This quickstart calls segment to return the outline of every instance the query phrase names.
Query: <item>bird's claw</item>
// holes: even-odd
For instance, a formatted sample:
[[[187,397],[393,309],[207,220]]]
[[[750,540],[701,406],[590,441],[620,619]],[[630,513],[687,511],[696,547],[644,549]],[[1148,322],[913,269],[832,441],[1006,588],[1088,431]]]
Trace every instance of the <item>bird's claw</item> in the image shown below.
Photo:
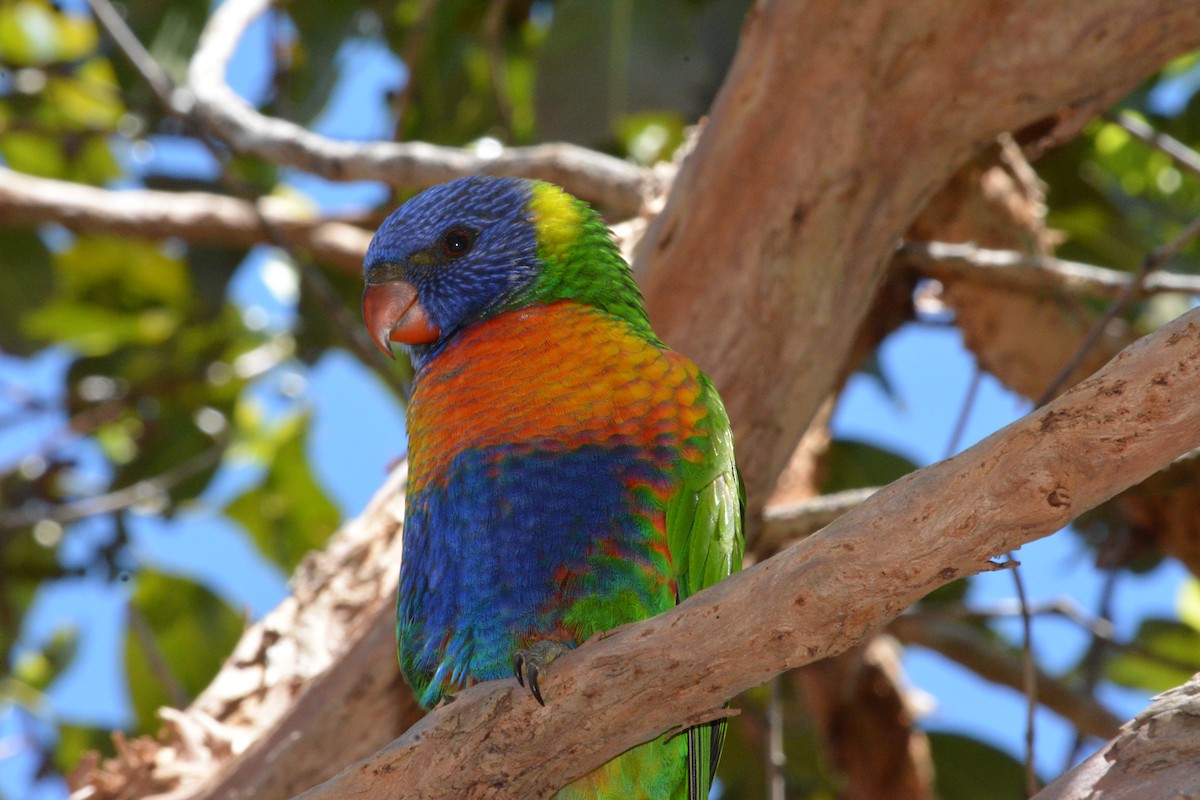
[[[528,686],[533,696],[541,705],[546,706],[539,687],[539,677],[550,663],[571,649],[559,641],[543,640],[535,643],[528,649],[520,649],[514,654],[513,665],[515,676],[521,686]]]

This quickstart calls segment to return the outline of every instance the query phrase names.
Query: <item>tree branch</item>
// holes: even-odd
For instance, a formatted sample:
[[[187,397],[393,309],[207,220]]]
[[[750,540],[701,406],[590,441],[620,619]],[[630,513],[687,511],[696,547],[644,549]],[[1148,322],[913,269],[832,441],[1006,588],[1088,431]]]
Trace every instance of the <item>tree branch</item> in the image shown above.
[[[663,213],[653,221],[638,250],[637,268],[656,328],[667,342],[678,344],[714,378],[732,418],[751,512],[760,508],[820,402],[830,395],[900,236],[931,195],[956,169],[1007,131],[1052,129],[1051,139],[1072,133],[1172,57],[1200,44],[1200,19],[1191,0],[1062,0],[1051,7],[1037,0],[1008,0],[987,4],[939,0],[893,4],[796,3],[777,0],[755,4],[747,19],[737,55],[691,156],[683,163]],[[713,313],[729,313],[752,324],[713,324]]]
[[[271,0],[244,0],[219,6],[207,24],[189,68],[188,84],[196,102],[193,114],[237,152],[253,155],[280,165],[286,164],[334,180],[381,180],[398,187],[423,188],[458,177],[478,173],[539,178],[557,183],[576,195],[595,203],[618,219],[637,214],[653,181],[652,173],[623,160],[574,145],[562,143],[506,149],[496,156],[483,156],[465,149],[436,146],[427,143],[361,142],[338,141],[316,134],[285,120],[263,116],[233,91],[226,82],[227,65],[247,27],[271,5]]]
[[[1032,800],[1079,800],[1102,797],[1106,800],[1142,800],[1148,796],[1183,800],[1200,794],[1200,714],[1200,673],[1183,685],[1157,696],[1152,704],[1134,719],[1123,726],[1120,734],[1091,757],[1038,793]]]
[[[0,166],[0,226],[32,226],[54,221],[72,230],[159,239],[175,235],[189,242],[245,247],[272,241],[250,202],[222,195],[199,192],[168,192],[149,190],[112,191],[69,182],[30,176]],[[278,198],[262,198],[257,204],[262,217],[309,250],[314,258],[344,270],[358,272],[372,233],[348,224],[335,221],[303,218],[294,204]]]
[[[627,749],[673,727],[713,717],[724,701],[778,673],[848,649],[932,589],[956,578],[997,567],[989,558],[1056,531],[1076,515],[1153,473],[1200,442],[1200,314],[1196,309],[1126,349],[1100,371],[1047,406],[1001,430],[956,457],[918,471],[885,488],[815,536],[695,596],[669,612],[596,639],[556,662],[542,687],[549,704],[542,708],[511,680],[474,686],[432,713],[394,743],[302,796],[307,800],[352,796],[471,797],[543,796]],[[473,753],[473,768],[464,771],[461,753]]]
[[[1135,280],[1132,273],[1082,263],[1012,251],[987,249],[967,243],[923,242],[908,241],[903,244],[898,254],[906,266],[917,270],[922,276],[943,280],[950,279],[976,282],[1019,291],[1086,295],[1104,299],[1116,299]],[[1200,294],[1200,277],[1161,270],[1155,270],[1148,273],[1139,288],[1140,295],[1175,293],[1194,295]]]

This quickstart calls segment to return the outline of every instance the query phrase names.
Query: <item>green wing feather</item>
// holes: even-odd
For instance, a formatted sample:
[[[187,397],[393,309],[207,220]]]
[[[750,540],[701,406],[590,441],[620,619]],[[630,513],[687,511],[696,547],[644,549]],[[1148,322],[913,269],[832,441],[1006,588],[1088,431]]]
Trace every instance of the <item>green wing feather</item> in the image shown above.
[[[727,415],[716,391],[706,377],[701,376],[703,391],[697,402],[705,404],[709,412],[700,425],[704,427],[698,434],[707,457],[699,463],[685,462],[683,468],[683,488],[668,504],[666,518],[669,550],[674,567],[679,602],[741,569],[744,544],[744,489],[735,464],[731,430]],[[686,731],[688,747],[688,800],[707,800],[725,734],[726,722],[720,721],[697,726]]]

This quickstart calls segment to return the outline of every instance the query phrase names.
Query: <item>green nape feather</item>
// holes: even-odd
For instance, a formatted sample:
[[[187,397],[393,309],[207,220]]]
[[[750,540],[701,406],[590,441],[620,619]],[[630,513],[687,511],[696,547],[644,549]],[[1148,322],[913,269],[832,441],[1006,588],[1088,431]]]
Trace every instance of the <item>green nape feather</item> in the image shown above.
[[[533,182],[529,207],[535,227],[539,256],[545,264],[543,272],[534,285],[531,298],[534,303],[547,303],[567,299],[593,306],[618,317],[655,344],[661,344],[651,327],[645,311],[643,297],[608,228],[592,208],[555,185],[542,182]]]

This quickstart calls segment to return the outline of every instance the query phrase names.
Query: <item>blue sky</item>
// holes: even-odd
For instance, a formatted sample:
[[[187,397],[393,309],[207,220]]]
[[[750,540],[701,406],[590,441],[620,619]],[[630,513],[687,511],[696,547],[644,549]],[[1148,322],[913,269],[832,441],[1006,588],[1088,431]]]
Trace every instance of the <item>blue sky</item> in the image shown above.
[[[387,466],[405,451],[402,411],[379,381],[344,353],[331,352],[309,371],[295,365],[267,376],[254,391],[262,405],[279,413],[299,405],[312,410],[314,424],[308,447],[320,481],[347,516],[359,512],[384,478]],[[942,458],[975,366],[954,328],[913,324],[891,337],[882,349],[880,364],[896,391],[890,398],[875,379],[853,376],[835,415],[836,435],[875,443],[925,465]],[[82,631],[79,657],[48,693],[48,717],[114,727],[129,721],[127,690],[122,682],[123,618],[128,585],[76,579],[43,589],[28,616],[21,638],[25,647],[34,647],[64,624]],[[286,595],[286,579],[249,545],[239,529],[214,511],[254,479],[254,467],[236,464],[224,470],[206,495],[207,505],[169,524],[146,515],[133,527],[133,552],[138,565],[193,576],[257,619]],[[1024,700],[1014,692],[988,684],[939,656],[912,647],[904,658],[912,684],[937,699],[926,726],[970,733],[1018,755],[1022,752]],[[339,56],[355,68],[344,71],[330,107],[315,127],[324,134],[351,139],[387,137],[391,126],[381,97],[404,82],[404,68],[380,43],[356,39]],[[1067,534],[1059,534],[1023,548],[1019,555],[1033,601],[1073,597],[1083,608],[1094,608],[1102,581],[1079,540]],[[1169,563],[1148,575],[1124,579],[1118,601],[1117,634],[1129,637],[1144,615],[1172,616],[1183,569]],[[249,313],[265,313],[270,324],[287,326],[292,311],[270,276],[279,264],[269,248],[258,248],[248,257],[231,288],[231,298]],[[62,798],[63,786],[47,781],[26,795],[32,762],[21,743],[14,714],[0,712],[0,793],[9,797]],[[965,447],[1027,412],[1030,406],[985,375],[961,445]],[[387,195],[382,185],[366,183],[340,185],[291,171],[288,182],[326,210],[341,211],[371,206]],[[1073,625],[1058,619],[1037,619],[1035,633],[1037,655],[1052,669],[1065,669],[1082,654],[1088,639]],[[27,362],[0,356],[0,378],[42,395],[54,392],[69,357],[53,350]],[[237,90],[252,99],[260,96],[269,77],[264,52],[266,29],[261,23],[251,31],[230,71]],[[130,168],[210,172],[214,165],[196,145],[159,137],[149,162],[128,161]],[[1038,716],[1038,765],[1050,775],[1059,771],[1073,732],[1051,713]],[[40,431],[0,431],[0,463],[8,463],[53,429],[56,420],[48,419]],[[999,573],[977,577],[970,599],[986,605],[1014,597],[1011,575]],[[1130,717],[1146,703],[1143,693],[1114,691],[1104,696],[1121,717]],[[75,551],[86,553],[87,525],[72,528]],[[1019,631],[1015,620],[1003,627],[1015,640]]]

